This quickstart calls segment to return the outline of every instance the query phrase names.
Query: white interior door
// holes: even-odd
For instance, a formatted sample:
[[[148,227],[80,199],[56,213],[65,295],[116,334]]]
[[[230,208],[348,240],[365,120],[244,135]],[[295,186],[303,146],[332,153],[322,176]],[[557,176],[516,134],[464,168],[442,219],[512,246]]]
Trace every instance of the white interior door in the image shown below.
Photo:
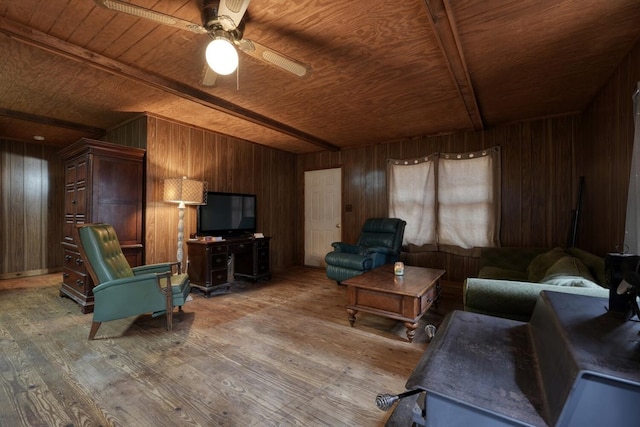
[[[341,180],[342,176],[340,168],[327,169],[305,172],[304,192],[305,196],[305,242],[304,246],[305,252],[304,259],[305,265],[321,267],[325,266],[324,259],[325,255],[332,250],[331,243],[341,240],[341,203],[342,185]]]

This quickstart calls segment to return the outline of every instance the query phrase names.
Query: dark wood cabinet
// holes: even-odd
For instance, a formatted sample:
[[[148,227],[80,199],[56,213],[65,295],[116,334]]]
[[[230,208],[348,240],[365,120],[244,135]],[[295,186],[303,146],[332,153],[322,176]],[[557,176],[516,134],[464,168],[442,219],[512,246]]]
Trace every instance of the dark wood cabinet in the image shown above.
[[[188,271],[190,283],[204,292],[206,296],[218,289],[229,287],[229,265],[233,265],[233,277],[253,280],[270,279],[271,275],[270,268],[269,245],[270,237],[261,238],[231,239],[216,242],[210,241],[188,241]]]
[[[64,252],[63,281],[59,295],[71,298],[79,304],[83,313],[92,312],[94,302],[92,290],[94,285],[84,266],[77,247],[76,225],[87,223],[110,223],[116,231],[126,258],[132,266],[142,265],[144,258],[143,232],[144,150],[87,139],[82,139],[61,151],[65,169],[64,219],[62,248]]]

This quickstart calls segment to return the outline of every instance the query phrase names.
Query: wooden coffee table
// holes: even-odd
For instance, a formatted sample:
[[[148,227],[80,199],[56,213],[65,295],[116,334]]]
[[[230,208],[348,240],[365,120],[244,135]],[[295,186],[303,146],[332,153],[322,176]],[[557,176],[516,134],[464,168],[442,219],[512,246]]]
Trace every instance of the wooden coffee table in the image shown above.
[[[347,311],[350,324],[354,326],[356,312],[361,311],[378,315],[397,320],[403,321],[407,330],[406,334],[409,342],[413,341],[420,317],[435,303],[436,309],[440,292],[439,278],[446,272],[442,270],[404,265],[404,275],[398,277],[394,273],[393,264],[388,264],[342,282],[347,288]]]

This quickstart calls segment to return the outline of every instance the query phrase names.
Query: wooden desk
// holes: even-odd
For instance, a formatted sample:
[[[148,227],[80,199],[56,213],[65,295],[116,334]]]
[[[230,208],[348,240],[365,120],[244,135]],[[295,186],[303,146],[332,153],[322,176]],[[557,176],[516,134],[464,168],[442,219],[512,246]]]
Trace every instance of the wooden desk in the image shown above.
[[[252,280],[271,279],[269,252],[269,237],[255,239],[249,238],[228,239],[223,241],[195,241],[191,240],[187,242],[189,259],[188,266],[188,272],[190,283],[195,287],[203,291],[207,297],[214,291],[229,287],[228,272],[228,267],[231,257],[233,261],[234,278],[244,278]]]
[[[446,272],[442,270],[410,266],[405,266],[404,275],[400,276],[395,276],[392,264],[388,264],[342,282],[347,286],[347,311],[351,327],[355,322],[355,316],[358,311],[362,311],[402,321],[406,328],[408,341],[412,342],[420,318],[432,305],[437,303],[440,292],[439,278]]]

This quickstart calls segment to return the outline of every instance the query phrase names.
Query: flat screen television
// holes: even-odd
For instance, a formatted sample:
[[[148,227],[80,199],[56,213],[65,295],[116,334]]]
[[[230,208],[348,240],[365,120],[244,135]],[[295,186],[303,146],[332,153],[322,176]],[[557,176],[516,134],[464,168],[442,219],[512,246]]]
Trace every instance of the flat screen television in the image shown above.
[[[197,211],[197,232],[198,236],[244,237],[252,234],[256,232],[256,196],[251,194],[230,193],[209,191],[207,194],[207,203],[203,205],[199,205]]]

